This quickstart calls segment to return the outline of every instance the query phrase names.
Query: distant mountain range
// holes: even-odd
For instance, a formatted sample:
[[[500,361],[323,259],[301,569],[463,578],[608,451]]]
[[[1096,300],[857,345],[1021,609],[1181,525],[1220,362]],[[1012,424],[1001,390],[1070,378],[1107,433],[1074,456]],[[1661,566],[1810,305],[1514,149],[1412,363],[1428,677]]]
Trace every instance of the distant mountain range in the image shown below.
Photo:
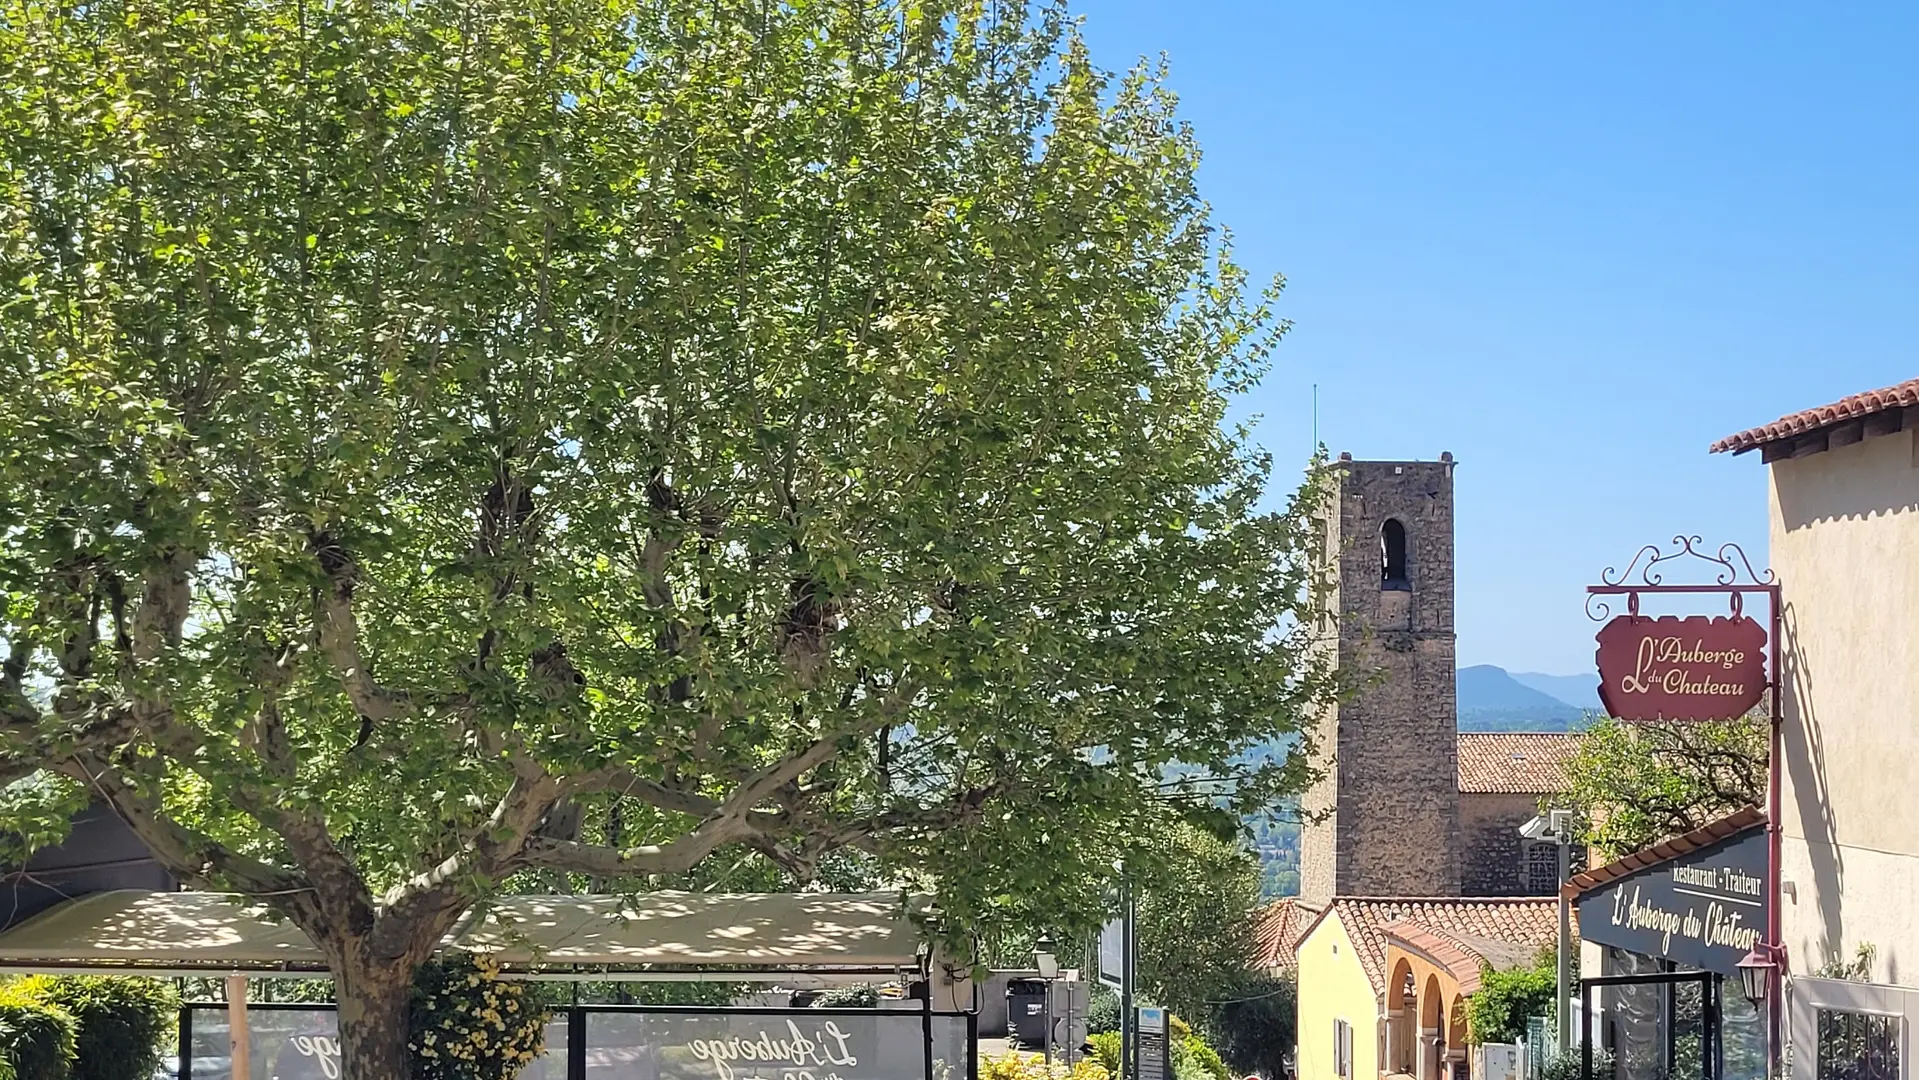
[[[1597,692],[1597,676],[1560,676],[1531,673],[1511,673],[1494,665],[1478,665],[1458,669],[1456,679],[1458,728],[1463,731],[1574,731],[1589,725],[1589,714],[1597,714],[1601,708]]]

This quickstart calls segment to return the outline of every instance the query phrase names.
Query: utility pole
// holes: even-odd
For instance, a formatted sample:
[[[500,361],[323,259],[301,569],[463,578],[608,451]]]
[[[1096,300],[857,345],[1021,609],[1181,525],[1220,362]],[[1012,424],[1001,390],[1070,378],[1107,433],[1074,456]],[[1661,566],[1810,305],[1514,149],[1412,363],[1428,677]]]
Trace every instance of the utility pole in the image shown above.
[[[1573,984],[1571,949],[1570,902],[1565,892],[1570,876],[1571,833],[1574,816],[1571,810],[1555,809],[1533,818],[1520,828],[1520,835],[1527,840],[1552,842],[1557,846],[1558,923],[1555,1023],[1556,1053],[1565,1054],[1570,1050],[1571,1030],[1571,992]]]
[[[1558,899],[1559,930],[1558,935],[1557,979],[1558,1005],[1556,1009],[1557,1027],[1556,1035],[1560,1054],[1565,1053],[1570,1045],[1571,1021],[1570,992],[1572,984],[1571,959],[1570,902],[1565,893],[1570,874],[1570,812],[1554,811],[1551,815],[1557,837],[1558,880],[1560,887]]]

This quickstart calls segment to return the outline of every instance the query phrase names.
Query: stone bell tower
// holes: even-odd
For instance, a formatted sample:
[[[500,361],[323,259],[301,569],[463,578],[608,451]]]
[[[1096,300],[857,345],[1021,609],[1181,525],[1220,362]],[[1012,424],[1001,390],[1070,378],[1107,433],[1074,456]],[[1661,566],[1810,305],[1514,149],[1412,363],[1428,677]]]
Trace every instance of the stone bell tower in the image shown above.
[[[1351,697],[1325,712],[1316,730],[1325,776],[1302,800],[1303,809],[1324,819],[1304,826],[1301,839],[1301,900],[1317,906],[1339,896],[1456,896],[1461,888],[1455,685],[1453,460],[1448,452],[1436,462],[1356,461],[1344,453],[1333,465],[1335,480],[1323,518],[1335,578],[1324,634]]]

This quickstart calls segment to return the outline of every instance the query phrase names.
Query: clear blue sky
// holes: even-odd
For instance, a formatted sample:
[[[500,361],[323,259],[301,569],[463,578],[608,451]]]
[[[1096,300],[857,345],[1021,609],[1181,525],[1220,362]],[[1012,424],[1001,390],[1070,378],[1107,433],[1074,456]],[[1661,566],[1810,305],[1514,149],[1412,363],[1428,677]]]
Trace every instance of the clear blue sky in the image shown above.
[[[1095,58],[1109,70],[1164,51],[1183,108],[1205,151],[1202,187],[1256,277],[1287,275],[1283,314],[1296,322],[1249,411],[1263,415],[1259,440],[1287,461],[1310,452],[1310,386],[1318,382],[1320,435],[1332,451],[1377,458],[1458,458],[1458,661],[1561,674],[1591,670],[1593,626],[1583,616],[1583,585],[1639,547],[1685,531],[1742,543],[1758,562],[1766,550],[1764,468],[1755,456],[1707,455],[1711,440],[1796,410],[1919,375],[1919,5],[1343,3],[1332,0],[1078,0]]]

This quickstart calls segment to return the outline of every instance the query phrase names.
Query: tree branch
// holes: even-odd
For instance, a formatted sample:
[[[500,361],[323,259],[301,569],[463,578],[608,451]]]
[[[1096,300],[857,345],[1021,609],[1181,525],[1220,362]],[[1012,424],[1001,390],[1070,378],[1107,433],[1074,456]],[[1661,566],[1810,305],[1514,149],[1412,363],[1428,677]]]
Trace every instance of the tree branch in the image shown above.
[[[699,818],[711,816],[721,808],[718,801],[681,787],[674,787],[639,775],[625,766],[610,765],[580,775],[566,783],[567,791],[578,794],[595,794],[630,795],[662,810],[687,814]]]
[[[309,545],[325,575],[327,584],[318,590],[317,627],[320,649],[334,667],[354,708],[366,720],[379,722],[410,714],[415,707],[410,693],[381,686],[367,669],[360,649],[360,630],[352,600],[357,583],[357,569],[339,541],[323,531],[309,534]]]
[[[163,817],[155,806],[95,753],[81,753],[54,764],[56,770],[86,785],[114,810],[163,866],[187,883],[203,889],[218,891],[234,888],[249,896],[269,898],[292,914],[295,908],[316,916],[312,885],[302,876],[247,857]]]

